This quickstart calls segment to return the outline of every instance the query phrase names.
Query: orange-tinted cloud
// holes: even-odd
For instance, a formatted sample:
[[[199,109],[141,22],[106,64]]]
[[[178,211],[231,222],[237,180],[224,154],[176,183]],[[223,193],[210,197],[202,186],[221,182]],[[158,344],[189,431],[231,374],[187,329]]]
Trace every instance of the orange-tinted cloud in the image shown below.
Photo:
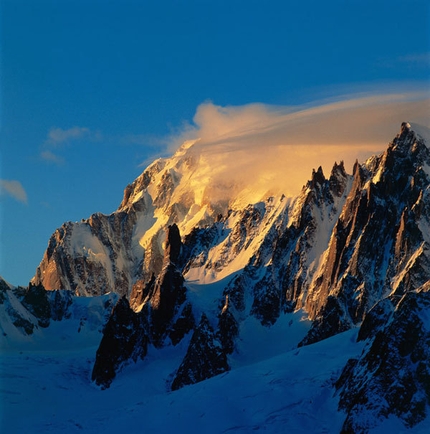
[[[347,171],[351,172],[356,158],[361,162],[374,153],[381,153],[398,132],[403,121],[413,122],[429,126],[430,99],[418,92],[376,95],[351,98],[320,105],[300,107],[285,107],[251,104],[238,107],[223,107],[208,103],[201,104],[197,109],[194,119],[194,126],[189,126],[173,140],[174,146],[187,139],[200,139],[189,151],[201,155],[210,162],[213,188],[220,194],[235,194],[243,188],[254,191],[256,197],[265,193],[296,195],[309,178],[313,169],[321,165],[328,176],[335,161],[344,160]],[[230,185],[230,188],[219,191],[218,185]]]

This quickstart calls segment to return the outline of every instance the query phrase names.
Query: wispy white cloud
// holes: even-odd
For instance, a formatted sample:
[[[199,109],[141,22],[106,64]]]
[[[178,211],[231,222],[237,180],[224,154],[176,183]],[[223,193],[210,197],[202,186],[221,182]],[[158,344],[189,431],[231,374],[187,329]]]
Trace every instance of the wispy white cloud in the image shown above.
[[[412,53],[396,57],[381,57],[376,61],[377,66],[391,69],[396,68],[402,67],[411,68],[430,68],[430,52],[423,52],[421,53]]]
[[[209,102],[200,105],[197,109],[193,124],[187,125],[180,134],[172,137],[172,146],[177,148],[182,141],[200,138],[190,151],[207,158],[217,170],[213,177],[213,184],[247,185],[249,189],[295,195],[310,177],[312,169],[321,165],[328,176],[334,163],[344,160],[347,171],[351,171],[355,159],[362,161],[370,155],[383,151],[400,129],[401,122],[408,121],[429,126],[430,98],[422,92],[399,92],[399,93],[352,96],[328,103],[294,107],[285,107],[251,104],[238,107],[221,107]]]
[[[166,154],[167,145],[166,140],[158,136],[147,134],[142,134],[128,133],[117,135],[111,135],[96,131],[86,127],[75,126],[67,129],[56,127],[51,128],[48,132],[45,140],[41,146],[39,152],[39,159],[47,163],[62,165],[66,163],[66,159],[60,154],[64,154],[64,149],[84,143],[87,144],[101,144],[111,146],[144,146],[146,151],[152,151],[154,158],[159,157],[160,153]]]
[[[86,140],[93,142],[99,141],[103,138],[100,132],[95,132],[86,127],[77,126],[67,129],[56,127],[51,128],[47,134],[47,137],[41,148],[39,155],[40,159],[46,162],[61,165],[65,163],[65,159],[59,154],[59,150],[75,142]]]
[[[64,158],[54,153],[50,150],[45,150],[40,152],[40,158],[46,162],[53,163],[59,165],[61,165],[65,163]]]
[[[416,66],[425,66],[429,67],[430,65],[430,52],[426,52],[428,53],[415,53],[403,56],[400,56],[398,59],[399,62],[406,63]]]
[[[20,182],[16,180],[10,180],[0,179],[0,193],[5,194],[22,203],[27,204],[27,194],[25,190]]]
[[[48,137],[47,142],[52,145],[56,145],[64,143],[68,141],[79,139],[89,135],[91,131],[85,127],[76,127],[71,128],[67,129],[57,128],[51,128],[48,133]]]

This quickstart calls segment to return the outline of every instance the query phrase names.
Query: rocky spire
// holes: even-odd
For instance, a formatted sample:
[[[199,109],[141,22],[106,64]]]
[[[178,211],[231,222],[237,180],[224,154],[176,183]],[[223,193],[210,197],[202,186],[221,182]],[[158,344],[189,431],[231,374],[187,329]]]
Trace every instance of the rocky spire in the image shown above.
[[[204,380],[229,370],[226,355],[217,339],[213,329],[210,324],[207,317],[204,313],[201,318],[200,322],[193,335],[186,354],[176,374],[171,386],[172,390],[176,390],[186,385],[193,384]]]
[[[134,312],[130,307],[126,297],[122,297],[117,303],[113,310],[104,330],[103,336],[96,354],[96,358],[92,373],[92,380],[104,388],[108,388],[122,366],[131,360],[135,361],[139,358],[143,358],[147,352],[147,347],[148,339],[145,333],[142,323],[142,317]]]
[[[176,264],[178,260],[181,250],[182,243],[179,229],[177,225],[174,223],[168,226],[166,236],[165,249],[164,260],[165,264],[169,263]]]
[[[315,188],[316,184],[323,185],[324,181],[325,181],[325,177],[321,166],[319,166],[317,170],[313,169],[310,184],[311,188]]]

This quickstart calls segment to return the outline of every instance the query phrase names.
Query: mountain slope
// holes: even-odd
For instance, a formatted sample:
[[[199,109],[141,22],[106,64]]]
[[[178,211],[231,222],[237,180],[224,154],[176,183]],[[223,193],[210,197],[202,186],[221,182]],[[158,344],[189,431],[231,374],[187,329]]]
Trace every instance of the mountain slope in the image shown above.
[[[341,433],[364,433],[378,425],[380,421],[393,413],[403,421],[406,427],[413,427],[425,419],[430,401],[430,324],[429,320],[430,304],[430,295],[427,285],[414,292],[407,292],[399,301],[397,297],[391,297],[389,303],[385,300],[377,304],[373,309],[378,312],[377,329],[371,334],[367,333],[366,346],[358,359],[350,359],[338,381],[337,387],[340,391],[339,407],[347,412],[347,417],[343,425]],[[375,315],[369,314],[363,325],[368,330],[375,327]],[[381,309],[382,302],[385,306]]]
[[[185,143],[172,158],[154,161],[126,190],[119,210],[108,216],[97,214],[79,223],[67,223],[52,236],[48,248],[32,282],[34,286],[66,288],[79,295],[104,294],[111,291],[123,296],[114,309],[97,353],[92,379],[98,384],[109,388],[122,370],[130,369],[130,361],[146,360],[151,352],[161,353],[169,348],[175,352],[175,363],[162,379],[168,387],[175,390],[245,365],[254,353],[251,336],[270,336],[271,340],[257,339],[261,361],[298,345],[303,348],[361,325],[360,338],[368,340],[363,354],[348,363],[337,385],[340,409],[347,412],[344,431],[365,432],[393,414],[406,426],[415,426],[426,416],[430,398],[426,389],[426,372],[417,373],[409,364],[416,362],[395,357],[389,366],[400,366],[410,373],[411,388],[421,397],[413,411],[420,417],[408,417],[405,410],[390,404],[377,412],[370,398],[359,407],[354,392],[384,400],[392,391],[373,370],[368,361],[376,350],[371,342],[378,341],[379,349],[391,347],[394,355],[401,352],[390,339],[390,324],[394,321],[396,329],[417,327],[427,314],[426,295],[430,278],[429,238],[430,228],[430,153],[422,131],[404,122],[400,131],[384,153],[354,165],[352,176],[347,174],[342,162],[334,165],[329,178],[318,168],[296,198],[288,198],[268,192],[249,193],[245,185],[213,184],[211,175],[216,173],[207,157],[196,152],[193,143]],[[414,294],[420,294],[422,315],[412,315],[412,324],[402,311]],[[356,384],[354,377],[374,375],[372,381]],[[420,347],[425,336],[419,335],[416,345]],[[406,393],[406,382],[400,382],[399,388]],[[367,414],[367,423],[359,418]],[[300,322],[312,327],[298,327]]]
[[[305,343],[309,343],[343,330],[362,321],[367,313],[374,304],[391,293],[401,295],[420,286],[429,279],[428,233],[430,217],[426,204],[429,191],[430,153],[423,138],[415,133],[408,124],[404,123],[400,133],[381,156],[371,158],[362,166],[356,164],[354,170],[354,182],[332,234],[325,261],[315,280],[306,303],[306,308],[312,318],[319,318]],[[326,315],[326,300],[330,300],[330,311],[337,314]]]
[[[56,330],[48,328],[45,340],[51,342],[51,349],[26,351],[22,346],[19,351],[4,353],[0,359],[0,372],[9,374],[2,380],[3,397],[0,424],[2,432],[15,433],[23,432],[42,433],[68,432],[73,433],[116,433],[124,430],[130,433],[149,432],[204,432],[214,434],[224,432],[248,433],[259,429],[269,433],[283,432],[287,426],[294,433],[320,432],[339,433],[345,414],[336,410],[337,398],[333,396],[333,383],[348,358],[358,357],[362,345],[355,343],[356,330],[298,351],[292,350],[256,363],[250,363],[203,382],[182,388],[174,392],[167,392],[164,379],[178,362],[177,347],[167,347],[161,350],[150,349],[145,360],[141,360],[119,373],[109,389],[101,390],[90,383],[91,370],[96,347],[85,345],[85,341],[70,341],[68,350],[59,351],[57,344],[60,338]]]

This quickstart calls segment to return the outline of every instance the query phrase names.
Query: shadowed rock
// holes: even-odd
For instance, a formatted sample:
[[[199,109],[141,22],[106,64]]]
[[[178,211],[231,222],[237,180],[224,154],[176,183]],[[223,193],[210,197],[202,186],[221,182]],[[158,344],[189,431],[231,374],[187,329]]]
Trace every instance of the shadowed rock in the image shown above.
[[[171,390],[176,390],[184,386],[197,383],[229,370],[226,355],[223,350],[221,344],[216,338],[215,334],[205,314],[203,314],[199,324],[192,336],[187,352],[180,366],[172,383]]]
[[[145,333],[141,315],[136,314],[130,307],[126,298],[122,297],[115,306],[104,330],[103,337],[96,354],[96,358],[92,373],[92,380],[104,388],[109,387],[117,372],[130,360],[136,361],[138,358],[142,358],[146,355],[148,339]]]
[[[367,433],[369,429],[374,428],[384,419],[392,415],[400,418],[407,428],[413,427],[426,417],[430,403],[430,331],[428,317],[430,310],[430,292],[411,292],[404,295],[394,310],[383,300],[380,308],[374,308],[374,332],[370,333],[370,323],[366,325],[366,330],[361,337],[367,337],[368,342],[359,359],[349,361],[336,385],[340,395],[339,408],[347,413],[341,433]]]

